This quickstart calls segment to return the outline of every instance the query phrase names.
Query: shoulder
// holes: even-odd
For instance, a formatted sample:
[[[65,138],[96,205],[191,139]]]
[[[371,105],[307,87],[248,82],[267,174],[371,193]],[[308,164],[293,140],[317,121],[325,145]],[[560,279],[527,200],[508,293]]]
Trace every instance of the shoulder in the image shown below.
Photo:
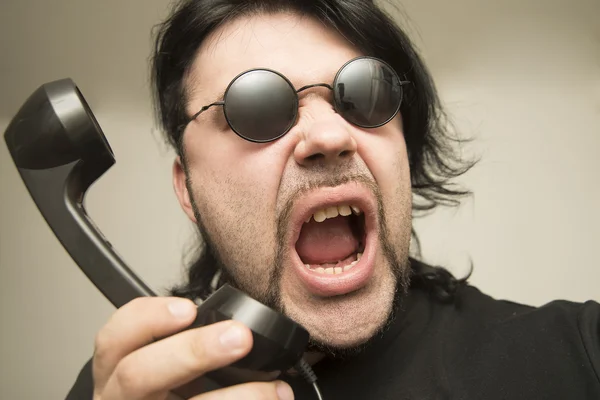
[[[511,301],[494,298],[482,292],[477,288],[453,277],[451,273],[441,267],[430,266],[423,262],[415,259],[411,259],[414,274],[411,283],[410,297],[414,299],[410,301],[421,306],[426,302],[432,312],[436,312],[438,318],[445,316],[454,320],[458,323],[463,323],[486,326],[507,326],[530,325],[551,327],[555,330],[562,330],[571,331],[574,327],[579,331],[584,332],[584,336],[599,336],[598,327],[600,316],[600,304],[594,301],[580,303],[563,300],[558,300],[536,307]],[[444,297],[438,294],[440,286],[444,291]]]
[[[600,357],[597,352],[600,347],[600,303],[591,300],[583,303],[564,300],[556,300],[537,307],[522,304],[511,301],[496,299],[482,292],[476,287],[466,285],[458,291],[453,302],[449,304],[436,306],[442,315],[447,314],[447,317],[458,330],[465,329],[471,330],[475,329],[485,335],[493,333],[510,333],[515,339],[528,340],[555,346],[559,344],[566,345],[569,340],[588,349],[597,361]]]
[[[600,383],[600,304],[594,301],[588,301],[581,306],[577,316],[577,323],[582,342],[591,361],[595,369],[598,380]]]
[[[498,379],[509,381],[525,378],[532,396],[545,390],[553,390],[562,393],[588,392],[600,393],[600,304],[594,301],[580,303],[563,300],[556,300],[538,307],[529,306],[509,301],[495,299],[470,286],[465,286],[460,289],[453,303],[435,307],[448,334],[441,339],[448,364],[469,362],[473,367],[473,375],[491,373]]]
[[[505,328],[514,329],[526,329],[530,332],[537,332],[552,335],[580,335],[584,341],[592,339],[600,342],[600,303],[591,300],[583,303],[564,300],[555,300],[537,307],[522,304],[506,300],[499,300],[483,293],[474,286],[464,286],[457,294],[455,300],[450,306],[451,311],[457,318],[463,318],[472,323],[499,329]]]

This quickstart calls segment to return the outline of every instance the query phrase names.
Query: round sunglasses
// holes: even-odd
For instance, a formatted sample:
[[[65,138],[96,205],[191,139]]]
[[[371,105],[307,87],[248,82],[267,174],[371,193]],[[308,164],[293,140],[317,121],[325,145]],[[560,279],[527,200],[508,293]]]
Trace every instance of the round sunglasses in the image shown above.
[[[297,90],[287,78],[279,72],[263,68],[252,69],[241,73],[233,79],[226,89],[223,100],[204,106],[185,123],[187,125],[212,106],[223,106],[225,117],[230,128],[238,135],[248,141],[261,143],[273,141],[285,135],[296,123],[299,103],[298,93],[314,87],[324,87],[333,91],[335,111],[353,125],[364,128],[376,128],[384,125],[393,119],[399,111],[403,96],[402,85],[410,82],[401,80],[390,65],[379,59],[371,57],[359,57],[346,62],[337,73],[332,85],[325,83],[307,85]]]

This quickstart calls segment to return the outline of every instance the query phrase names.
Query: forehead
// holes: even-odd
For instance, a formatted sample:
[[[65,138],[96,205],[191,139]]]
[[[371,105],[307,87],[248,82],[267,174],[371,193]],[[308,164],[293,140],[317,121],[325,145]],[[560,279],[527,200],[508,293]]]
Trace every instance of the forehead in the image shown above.
[[[246,70],[259,67],[273,69],[285,75],[297,88],[306,84],[332,81],[338,69],[347,61],[362,54],[354,48],[337,32],[310,18],[288,13],[261,14],[239,18],[215,30],[201,45],[189,73],[188,85],[192,105],[215,101],[235,76]]]

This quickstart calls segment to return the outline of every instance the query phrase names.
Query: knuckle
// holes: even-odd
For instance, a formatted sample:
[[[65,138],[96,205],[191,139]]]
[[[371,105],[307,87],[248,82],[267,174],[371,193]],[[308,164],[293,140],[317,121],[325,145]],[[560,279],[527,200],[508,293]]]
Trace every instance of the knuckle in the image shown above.
[[[146,387],[143,376],[140,373],[140,369],[136,367],[135,360],[131,357],[125,357],[117,366],[114,372],[113,376],[117,385],[122,393],[128,395],[128,397],[135,395],[136,396],[144,396],[144,388]]]
[[[258,400],[273,400],[279,398],[277,393],[275,384],[271,383],[258,383],[253,386],[253,399]]]
[[[123,308],[129,310],[129,309],[136,310],[146,307],[149,299],[147,298],[141,297],[137,297],[127,303]]]
[[[103,355],[115,346],[119,342],[114,339],[120,335],[117,334],[122,327],[124,320],[131,320],[126,316],[129,314],[134,315],[138,313],[134,310],[138,310],[146,304],[141,298],[136,298],[112,314],[107,322],[96,335],[94,339],[94,348],[96,353]]]
[[[194,360],[202,362],[206,361],[207,357],[206,339],[200,330],[195,334],[190,336],[189,345],[190,354]]]
[[[275,384],[272,383],[268,385],[267,398],[270,399],[279,399],[279,396],[277,390],[276,384]]]
[[[242,398],[246,400],[271,400],[278,399],[278,397],[275,384],[271,383],[263,382],[253,382],[249,383],[243,384],[237,387],[232,387],[229,394],[231,398]]]
[[[101,331],[97,332],[94,338],[94,348],[96,352],[100,352],[104,350],[106,347],[106,339],[103,330],[99,330]]]
[[[100,363],[107,358],[111,348],[112,348],[111,341],[112,341],[111,337],[106,330],[107,329],[103,329],[97,333],[94,339],[94,358],[97,363]]]

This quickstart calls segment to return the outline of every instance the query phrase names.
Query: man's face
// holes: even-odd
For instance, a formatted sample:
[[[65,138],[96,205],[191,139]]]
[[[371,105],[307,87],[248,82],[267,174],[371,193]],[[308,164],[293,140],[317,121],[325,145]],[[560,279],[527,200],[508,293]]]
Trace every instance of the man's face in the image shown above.
[[[391,309],[398,279],[406,278],[411,226],[411,187],[407,157],[400,115],[384,126],[373,129],[362,129],[350,124],[334,111],[331,90],[320,87],[300,92],[298,123],[284,136],[274,142],[259,144],[240,139],[228,126],[221,107],[213,107],[190,124],[184,134],[184,150],[189,181],[180,162],[175,162],[174,183],[181,205],[191,219],[202,226],[218,257],[236,285],[258,300],[282,311],[306,328],[314,340],[335,348],[353,347],[369,339],[385,324]],[[262,67],[280,72],[290,80],[296,89],[309,84],[332,83],[336,73],[343,64],[361,54],[337,33],[310,19],[288,14],[275,14],[240,18],[218,29],[201,46],[186,82],[190,95],[187,111],[190,116],[207,104],[221,100],[223,92],[233,78],[245,70]],[[323,209],[332,217],[320,223]]]

